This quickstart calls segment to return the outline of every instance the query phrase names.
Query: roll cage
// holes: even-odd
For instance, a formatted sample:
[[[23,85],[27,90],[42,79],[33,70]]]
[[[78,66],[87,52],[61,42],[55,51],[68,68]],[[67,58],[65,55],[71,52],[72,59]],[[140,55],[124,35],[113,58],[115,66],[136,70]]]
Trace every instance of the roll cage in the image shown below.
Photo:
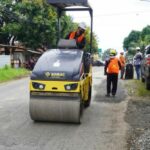
[[[60,31],[60,19],[63,11],[88,11],[90,15],[91,21],[91,25],[90,40],[90,53],[92,50],[92,41],[93,25],[93,10],[90,5],[89,6],[88,0],[47,0],[48,4],[49,4],[57,8],[58,24],[58,40],[59,40],[61,36]],[[75,9],[74,7],[75,5]]]

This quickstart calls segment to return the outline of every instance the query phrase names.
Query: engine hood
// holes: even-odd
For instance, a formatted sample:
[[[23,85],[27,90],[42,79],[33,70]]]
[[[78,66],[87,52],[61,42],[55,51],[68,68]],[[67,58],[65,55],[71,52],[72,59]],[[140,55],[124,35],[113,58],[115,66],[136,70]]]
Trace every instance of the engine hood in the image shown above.
[[[53,49],[46,52],[40,57],[35,66],[32,72],[31,77],[32,80],[79,80],[80,78],[80,69],[82,65],[83,56],[83,52],[82,50],[74,49],[69,50],[63,49]]]

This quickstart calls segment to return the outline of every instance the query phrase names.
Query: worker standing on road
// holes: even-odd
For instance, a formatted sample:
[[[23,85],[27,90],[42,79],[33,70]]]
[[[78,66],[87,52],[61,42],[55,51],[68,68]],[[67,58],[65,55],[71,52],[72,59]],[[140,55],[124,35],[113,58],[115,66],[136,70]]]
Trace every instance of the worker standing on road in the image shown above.
[[[105,75],[107,75],[107,92],[106,96],[109,97],[110,97],[110,94],[112,94],[113,98],[116,94],[117,88],[118,78],[119,70],[121,69],[121,65],[119,60],[116,56],[117,52],[116,54],[116,50],[112,49],[110,51],[110,59],[106,62],[105,69]]]
[[[141,70],[140,72],[142,58],[142,53],[140,52],[140,48],[138,47],[136,47],[136,53],[133,59],[136,73],[138,81],[140,79],[141,75]]]
[[[120,52],[120,57],[119,58],[121,65],[121,75],[120,79],[123,79],[124,74],[125,70],[125,64],[126,60],[125,62],[124,52],[122,52],[124,51]]]
[[[77,46],[79,49],[83,49],[85,45],[86,41],[84,33],[85,33],[86,27],[85,23],[83,22],[79,24],[77,31],[70,32],[66,37],[66,39],[75,39],[76,41]]]

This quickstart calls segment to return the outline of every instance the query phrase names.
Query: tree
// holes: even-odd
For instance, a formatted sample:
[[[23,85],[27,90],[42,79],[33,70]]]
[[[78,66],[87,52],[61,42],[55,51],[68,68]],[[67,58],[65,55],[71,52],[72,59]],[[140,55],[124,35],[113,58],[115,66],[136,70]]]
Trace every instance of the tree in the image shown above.
[[[15,11],[20,19],[21,18],[22,18],[21,27],[18,31],[20,31],[17,36],[18,40],[22,42],[27,47],[29,47],[35,49],[43,45],[45,46],[52,47],[56,45],[56,14],[55,10],[44,2],[42,1],[24,1],[16,4]]]
[[[129,35],[127,35],[129,36],[125,38],[123,43],[123,47],[127,49],[129,49],[132,45],[132,43],[130,42],[138,43],[140,39],[140,35],[141,37],[140,33],[141,35],[140,31],[133,31],[135,30],[131,31]]]
[[[134,31],[131,31],[129,35],[127,35],[129,36],[125,38],[123,43],[123,47],[128,50],[128,55],[134,55],[136,51],[135,50],[136,47],[141,47],[140,43],[141,39],[141,33],[142,32],[138,31],[132,30]]]
[[[86,44],[84,49],[89,52],[90,52],[90,29],[89,26],[86,30],[85,36],[86,38]],[[94,53],[98,52],[98,40],[96,39],[98,39],[95,33],[93,33],[93,37],[91,38],[93,38],[92,45],[92,53]]]
[[[141,41],[143,41],[143,45],[145,46],[149,44],[150,44],[150,26],[147,26],[144,28],[143,29],[141,32]]]
[[[61,38],[65,38],[66,36],[67,34],[68,36],[68,32],[69,33],[74,30],[75,30],[76,26],[76,23],[74,23],[72,18],[71,17],[71,16],[64,15],[66,14],[64,13],[61,18]]]
[[[7,26],[8,23],[9,25],[15,21],[16,20],[16,16],[13,12],[13,4],[12,0],[4,0],[0,2],[0,43],[2,43],[8,45],[13,45],[15,38],[15,36],[9,33]],[[5,54],[9,54],[9,52],[10,52],[8,47],[5,47]]]
[[[144,28],[143,29],[141,32],[141,37],[143,41],[146,35],[150,35],[150,26],[147,26]]]
[[[51,46],[56,45],[56,39],[55,41],[56,31],[56,11],[51,6],[47,5],[45,1],[41,0],[37,0],[33,1],[24,0],[20,1],[4,0],[4,1],[0,3],[0,9],[1,7],[0,16],[0,43],[6,44],[9,45],[11,41],[9,40],[14,41],[14,39],[18,40],[23,43],[26,47],[30,47],[34,49],[42,45],[46,45],[51,44]],[[7,54],[9,54],[9,50],[7,50]],[[13,36],[13,40],[12,39]],[[13,46],[13,42],[12,43]]]
[[[18,40],[19,41],[26,47],[27,47],[31,48],[35,50],[40,47],[45,47],[52,48],[56,47],[58,29],[57,31],[57,14],[55,8],[51,6],[46,3],[46,0],[3,0],[0,4],[0,9],[1,7],[0,14],[0,43],[6,44],[10,45],[10,40],[12,45],[14,44],[14,40]],[[66,35],[68,33],[72,30],[77,26],[77,24],[73,22],[72,18],[64,13],[63,13],[61,21],[61,31],[62,37],[63,39]],[[97,43],[96,36],[95,34],[93,37],[94,38],[93,43],[94,47],[93,50],[96,51],[97,47]],[[86,36],[88,40],[91,32],[87,32]],[[89,41],[86,46],[88,50],[89,48]],[[7,54],[9,54],[9,50],[7,50]]]

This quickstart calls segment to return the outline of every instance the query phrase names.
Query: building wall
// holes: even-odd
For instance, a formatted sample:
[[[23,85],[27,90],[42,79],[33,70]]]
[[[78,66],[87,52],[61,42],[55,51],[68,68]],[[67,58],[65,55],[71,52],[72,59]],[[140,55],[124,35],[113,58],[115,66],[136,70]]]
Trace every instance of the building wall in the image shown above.
[[[10,55],[0,55],[0,68],[4,67],[6,65],[11,65],[11,60]]]
[[[22,63],[26,62],[25,61],[25,57],[23,53],[21,52],[15,52],[13,56],[13,60],[18,60],[18,58],[21,62]]]

